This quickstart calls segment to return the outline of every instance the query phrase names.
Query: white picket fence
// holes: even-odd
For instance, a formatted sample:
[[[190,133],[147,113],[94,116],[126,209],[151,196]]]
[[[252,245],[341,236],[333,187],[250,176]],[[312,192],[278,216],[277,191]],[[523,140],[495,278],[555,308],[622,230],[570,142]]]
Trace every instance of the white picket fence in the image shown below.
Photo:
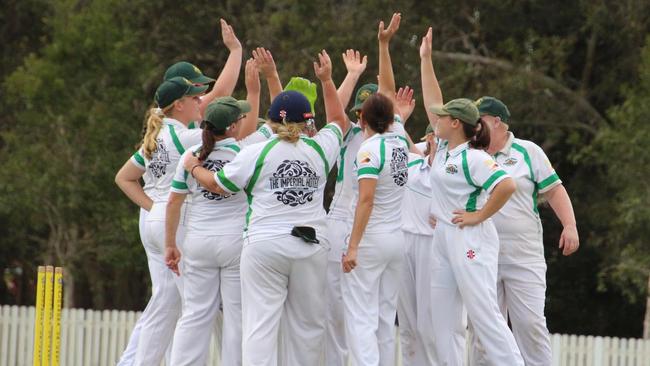
[[[131,331],[140,313],[128,311],[100,311],[77,309],[63,309],[61,324],[61,366],[110,366],[115,365],[128,340]],[[650,340],[553,334],[552,338],[553,366],[650,366]],[[35,315],[34,307],[5,306],[0,306],[0,366],[32,366],[33,330]],[[211,343],[209,365],[218,365],[219,355],[215,335]]]

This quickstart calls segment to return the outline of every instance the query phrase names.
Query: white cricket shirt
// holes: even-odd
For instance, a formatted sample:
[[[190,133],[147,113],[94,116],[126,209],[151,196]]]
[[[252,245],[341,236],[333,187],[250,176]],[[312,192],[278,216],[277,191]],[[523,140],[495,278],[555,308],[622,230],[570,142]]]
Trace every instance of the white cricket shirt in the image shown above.
[[[428,162],[428,157],[423,157],[417,154],[409,153],[408,174],[408,180],[403,198],[401,211],[402,219],[402,230],[409,233],[432,236],[434,230],[429,223],[431,196],[431,167]]]
[[[272,136],[270,141],[254,144],[241,151],[234,160],[215,175],[216,182],[227,192],[232,193],[246,192],[248,203],[245,236],[252,242],[270,240],[290,234],[293,226],[310,226],[314,228],[321,243],[326,244],[326,215],[323,206],[324,189],[330,169],[336,161],[342,141],[342,132],[336,123],[330,123],[322,129],[312,138],[301,136],[298,142],[294,144]]]

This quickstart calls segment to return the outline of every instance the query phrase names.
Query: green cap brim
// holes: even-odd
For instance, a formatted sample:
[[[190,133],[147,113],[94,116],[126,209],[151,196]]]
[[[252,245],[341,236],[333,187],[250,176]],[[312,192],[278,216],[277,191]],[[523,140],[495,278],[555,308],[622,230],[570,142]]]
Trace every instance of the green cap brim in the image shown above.
[[[210,86],[206,85],[197,86],[191,85],[184,95],[187,96],[191,96],[200,95],[204,93],[208,88]]]
[[[193,82],[191,83],[202,84],[206,84],[215,82],[216,80],[212,78],[208,77],[204,75],[201,75],[189,81]]]
[[[430,112],[437,115],[442,116],[450,115],[450,113],[444,110],[443,106],[433,106],[429,107],[429,109]]]

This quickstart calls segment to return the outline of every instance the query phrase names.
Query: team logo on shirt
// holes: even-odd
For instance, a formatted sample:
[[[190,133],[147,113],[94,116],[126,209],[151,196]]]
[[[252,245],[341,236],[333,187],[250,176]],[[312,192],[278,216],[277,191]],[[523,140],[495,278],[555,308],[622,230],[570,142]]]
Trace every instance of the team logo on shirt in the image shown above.
[[[507,159],[502,163],[506,166],[513,166],[519,161],[516,158],[512,157],[511,157]]]
[[[454,164],[448,164],[445,169],[446,173],[450,174],[454,174],[458,173],[458,169],[456,165]]]
[[[270,189],[273,190],[277,200],[286,205],[293,207],[307,203],[312,201],[314,194],[318,188],[320,178],[314,169],[306,162],[298,160],[284,160],[278,167],[276,171],[269,180]]]
[[[395,148],[392,152],[392,159],[390,164],[391,174],[395,183],[399,186],[403,186],[407,183],[408,179],[408,154],[404,148]]]
[[[203,163],[203,167],[213,172],[217,172],[221,170],[229,161],[215,160],[207,160]],[[220,195],[212,192],[205,189],[199,185],[198,189],[199,188],[204,198],[214,201],[219,201],[226,198],[230,197],[231,195],[235,195],[236,193],[231,194],[227,195]]]
[[[159,178],[166,174],[166,170],[167,166],[170,162],[169,154],[164,143],[162,139],[158,138],[157,141],[157,146],[153,153],[149,166],[150,171],[155,178]]]
[[[484,164],[493,171],[497,170],[499,167],[497,163],[492,159],[489,159],[484,161]]]

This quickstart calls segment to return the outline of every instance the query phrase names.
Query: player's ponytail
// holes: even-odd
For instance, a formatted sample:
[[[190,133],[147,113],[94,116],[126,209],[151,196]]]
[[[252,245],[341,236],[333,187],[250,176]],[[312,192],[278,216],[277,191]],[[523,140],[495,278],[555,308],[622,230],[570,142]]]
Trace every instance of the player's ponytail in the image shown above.
[[[284,123],[272,122],[271,127],[277,135],[279,139],[293,143],[295,143],[299,140],[300,136],[303,132],[306,127],[306,122],[290,122]]]
[[[142,142],[142,146],[145,159],[151,159],[152,156],[157,147],[157,143],[156,140],[161,129],[162,129],[163,123],[162,119],[164,116],[164,112],[157,108],[150,108],[147,113],[146,118],[146,122],[144,128],[144,134]]]
[[[225,129],[218,129],[206,122],[202,134],[202,144],[198,158],[202,161],[206,160],[209,155],[213,150],[218,137],[222,137],[226,131]]]
[[[466,123],[462,123],[465,135],[469,140],[469,145],[471,148],[485,150],[487,149],[490,143],[490,134],[488,125],[481,119],[479,118],[475,126]]]

